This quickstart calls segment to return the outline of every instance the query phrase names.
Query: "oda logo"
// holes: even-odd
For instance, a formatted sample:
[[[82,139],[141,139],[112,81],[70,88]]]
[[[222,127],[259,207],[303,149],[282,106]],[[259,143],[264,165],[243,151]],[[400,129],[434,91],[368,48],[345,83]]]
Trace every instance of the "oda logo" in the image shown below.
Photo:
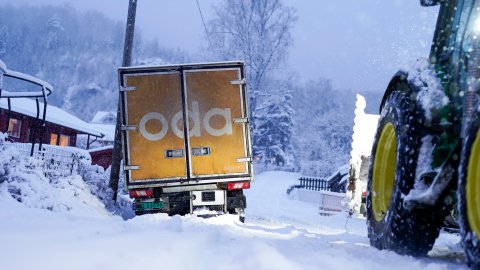
[[[231,108],[220,109],[218,108],[213,108],[206,112],[201,120],[199,106],[198,102],[192,102],[192,111],[189,111],[189,117],[193,124],[193,128],[189,131],[190,137],[201,137],[201,130],[200,125],[202,124],[207,133],[214,136],[232,135]],[[169,124],[166,118],[161,114],[157,112],[151,112],[144,115],[139,122],[139,128],[140,132],[144,138],[150,141],[157,141],[163,139],[166,135],[169,129]],[[183,139],[184,135],[183,130],[179,129],[178,126],[179,122],[182,121],[183,116],[183,112],[179,111],[171,118],[171,127],[174,134],[178,137]],[[213,128],[210,124],[210,119],[215,116],[222,116],[225,120],[225,126],[219,129]],[[149,121],[156,121],[160,122],[162,127],[160,131],[155,133],[152,133],[146,130],[146,123]]]

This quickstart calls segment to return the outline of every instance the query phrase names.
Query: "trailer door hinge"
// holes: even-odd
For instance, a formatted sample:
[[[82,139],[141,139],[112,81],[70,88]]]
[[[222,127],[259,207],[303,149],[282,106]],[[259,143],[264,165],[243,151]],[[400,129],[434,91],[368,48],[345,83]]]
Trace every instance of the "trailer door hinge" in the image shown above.
[[[249,118],[247,117],[243,117],[245,118],[235,118],[233,119],[234,123],[249,123]]]
[[[136,87],[134,86],[127,86],[123,87],[125,86],[120,86],[120,90],[121,92],[134,91],[136,90]]]
[[[235,85],[242,85],[246,84],[246,80],[244,79],[240,79],[242,80],[234,80],[230,81],[230,84]]]
[[[252,162],[252,158],[250,157],[244,157],[242,158],[238,158],[237,157],[236,162],[240,163],[243,162]]]
[[[139,170],[140,168],[140,166],[136,165],[125,165],[124,168],[125,171],[130,170]]]
[[[135,125],[122,125],[121,130],[123,131],[136,130],[134,131],[138,130],[138,127]]]

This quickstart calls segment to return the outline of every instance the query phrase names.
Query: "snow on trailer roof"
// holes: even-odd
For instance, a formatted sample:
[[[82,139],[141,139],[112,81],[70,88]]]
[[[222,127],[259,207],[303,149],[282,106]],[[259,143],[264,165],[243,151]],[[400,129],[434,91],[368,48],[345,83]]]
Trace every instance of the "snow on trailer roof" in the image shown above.
[[[104,135],[89,124],[80,119],[73,115],[68,113],[61,109],[55,106],[47,104],[46,121],[73,129],[80,132],[98,137],[103,137]],[[36,101],[28,98],[18,98],[14,99],[11,99],[11,110],[15,112],[30,116],[36,118],[37,112],[37,108]],[[0,108],[8,110],[8,103],[6,98],[0,98]],[[40,119],[43,117],[43,103],[39,101],[40,109],[39,115]]]
[[[236,60],[231,60],[233,61],[213,62],[196,63],[174,64],[169,64],[154,66],[135,66],[123,67],[119,67],[119,70],[133,70],[131,69],[139,70],[157,68],[171,68],[173,69],[181,67],[189,67],[204,66],[208,67],[209,66],[215,67],[216,66],[227,66],[231,65],[244,64],[245,62],[246,61]]]

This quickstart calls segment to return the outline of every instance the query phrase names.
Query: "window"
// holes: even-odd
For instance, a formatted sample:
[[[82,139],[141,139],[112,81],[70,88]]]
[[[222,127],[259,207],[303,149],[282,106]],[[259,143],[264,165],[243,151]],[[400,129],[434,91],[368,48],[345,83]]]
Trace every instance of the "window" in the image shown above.
[[[454,70],[454,78],[458,80],[460,85],[458,95],[459,99],[463,99],[463,122],[468,123],[472,116],[478,99],[476,94],[480,89],[480,75],[479,71],[480,61],[480,1],[469,0],[465,0],[454,20],[454,24],[457,30],[451,40],[455,40],[453,48],[453,63],[458,62],[458,66],[453,66]],[[461,136],[464,137],[467,130],[468,124],[462,126]],[[449,89],[450,92],[455,89]]]
[[[57,145],[58,139],[58,135],[54,133],[51,133],[50,140],[50,144],[53,145]]]
[[[19,121],[21,120],[11,118],[9,121],[8,130],[8,135],[15,138],[20,138],[21,132],[21,125],[22,121]]]
[[[69,146],[70,142],[70,136],[64,135],[60,135],[60,139],[59,144],[61,146]]]

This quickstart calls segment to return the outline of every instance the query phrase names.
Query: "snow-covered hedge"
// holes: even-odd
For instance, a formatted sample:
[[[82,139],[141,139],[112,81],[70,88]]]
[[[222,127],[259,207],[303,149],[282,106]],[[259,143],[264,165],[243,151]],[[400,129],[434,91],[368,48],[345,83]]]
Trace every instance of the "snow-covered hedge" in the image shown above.
[[[112,191],[108,186],[109,172],[98,166],[90,164],[90,157],[88,152],[72,148],[58,149],[71,154],[72,163],[66,164],[58,163],[50,157],[42,161],[39,156],[31,157],[19,151],[18,146],[5,140],[7,136],[0,133],[0,192],[10,194],[14,199],[28,207],[39,208],[60,212],[65,211],[74,211],[84,215],[92,212],[103,215],[109,211],[130,218],[133,214],[131,210],[131,202],[126,194],[120,193],[118,204],[111,201]],[[57,172],[66,170],[60,166],[68,166],[69,176]]]

